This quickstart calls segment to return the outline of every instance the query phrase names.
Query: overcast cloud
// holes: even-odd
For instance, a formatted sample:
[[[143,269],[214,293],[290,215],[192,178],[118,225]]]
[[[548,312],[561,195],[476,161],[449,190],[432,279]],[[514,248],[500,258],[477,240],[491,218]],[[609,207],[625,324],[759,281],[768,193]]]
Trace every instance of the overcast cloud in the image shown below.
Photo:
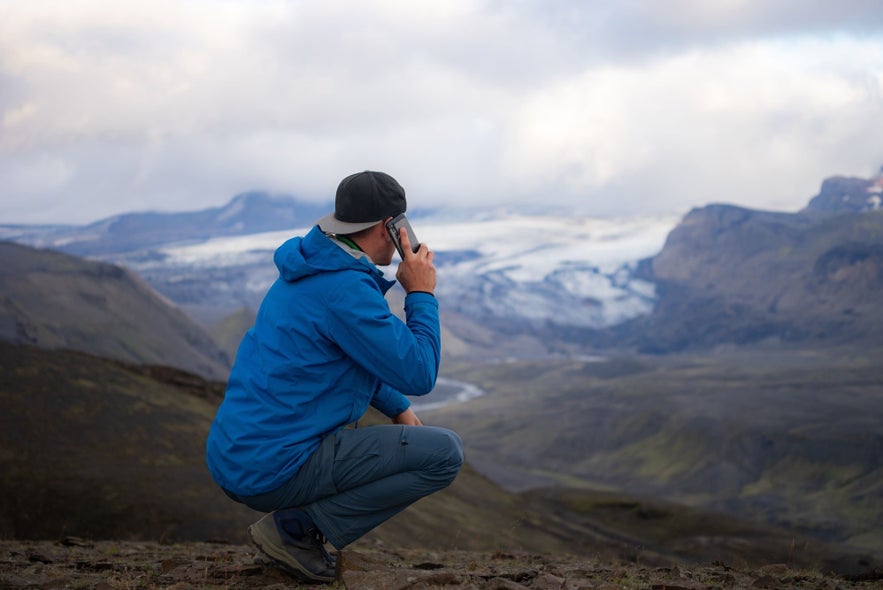
[[[317,201],[331,199],[339,179],[361,169],[384,169],[405,185],[412,206],[462,205],[491,207],[523,203],[569,205],[596,216],[680,212],[712,202],[729,202],[755,208],[797,211],[817,192],[822,178],[834,175],[872,176],[883,163],[883,5],[877,0],[797,0],[413,1],[85,0],[0,0],[0,223],[85,222],[132,210],[188,210],[220,205],[239,192],[258,188]]]

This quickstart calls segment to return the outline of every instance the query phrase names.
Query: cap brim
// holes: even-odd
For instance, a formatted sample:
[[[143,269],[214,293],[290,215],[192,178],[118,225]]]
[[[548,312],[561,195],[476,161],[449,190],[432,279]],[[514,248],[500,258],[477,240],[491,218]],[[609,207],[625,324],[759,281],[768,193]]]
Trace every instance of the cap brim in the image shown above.
[[[382,220],[367,222],[354,223],[344,222],[337,219],[333,212],[318,220],[317,224],[323,232],[341,235],[345,235],[355,233],[374,226],[382,222]]]

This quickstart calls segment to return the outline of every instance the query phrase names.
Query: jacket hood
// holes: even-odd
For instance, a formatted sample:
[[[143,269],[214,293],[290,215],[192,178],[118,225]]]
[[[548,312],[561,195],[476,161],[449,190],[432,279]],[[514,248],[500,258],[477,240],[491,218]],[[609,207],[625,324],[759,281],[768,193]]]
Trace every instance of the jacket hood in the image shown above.
[[[314,226],[306,236],[293,238],[286,241],[275,251],[274,260],[282,279],[287,282],[293,282],[316,274],[350,269],[368,273],[374,278],[382,292],[386,292],[396,282],[387,280],[380,269],[373,264],[367,256],[356,258],[347,253],[322,232],[318,226]]]

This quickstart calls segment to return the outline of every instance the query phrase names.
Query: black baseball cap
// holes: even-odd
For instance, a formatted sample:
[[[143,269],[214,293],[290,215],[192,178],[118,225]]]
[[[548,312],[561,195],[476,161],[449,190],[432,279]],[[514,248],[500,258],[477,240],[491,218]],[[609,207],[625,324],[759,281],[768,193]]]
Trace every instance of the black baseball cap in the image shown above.
[[[374,171],[363,171],[346,177],[342,180],[337,189],[335,201],[335,211],[318,220],[319,229],[327,233],[343,235],[354,233],[373,226],[385,219],[405,212],[407,207],[404,189],[395,179],[386,173]]]

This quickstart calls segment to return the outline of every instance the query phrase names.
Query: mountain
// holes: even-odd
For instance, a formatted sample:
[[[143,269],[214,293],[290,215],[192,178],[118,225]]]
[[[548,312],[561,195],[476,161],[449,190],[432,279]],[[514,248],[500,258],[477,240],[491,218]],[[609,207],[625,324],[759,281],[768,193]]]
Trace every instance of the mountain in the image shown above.
[[[655,297],[653,284],[635,275],[639,261],[658,252],[677,218],[596,219],[564,214],[529,215],[511,211],[484,211],[416,210],[410,214],[418,230],[418,237],[434,247],[439,276],[438,294],[450,328],[448,352],[511,356],[540,355],[580,348],[551,335],[549,327],[576,326],[579,330],[604,328],[652,311]],[[212,331],[232,314],[243,315],[243,309],[255,310],[277,274],[271,254],[285,239],[307,232],[314,221],[331,209],[331,204],[311,205],[286,197],[272,197],[263,193],[240,194],[224,207],[180,213],[130,213],[83,226],[0,226],[0,238],[120,265],[135,271],[158,291]]]
[[[439,280],[437,291],[449,335],[445,354],[460,357],[525,357],[617,350],[663,353],[727,346],[825,346],[878,344],[883,326],[883,310],[874,304],[883,282],[883,210],[875,210],[883,179],[825,179],[820,192],[803,211],[792,213],[767,212],[718,203],[695,209],[682,218],[591,219],[574,216],[525,216],[514,213],[476,216],[428,215],[415,224],[419,237],[434,247]],[[305,228],[155,247],[149,256],[140,251],[115,258],[116,262],[132,267],[161,292],[206,324],[213,325],[240,308],[255,309],[277,273],[271,261],[273,250],[286,239],[309,229]]]
[[[695,209],[683,217],[595,219],[573,215],[526,215],[513,212],[432,212],[414,217],[418,237],[433,247],[439,280],[437,290],[446,330],[445,355],[458,358],[522,358],[632,350],[659,354],[719,347],[873,345],[880,341],[883,313],[874,303],[883,275],[883,212],[880,208],[883,174],[868,178],[828,177],[804,210],[794,213],[767,212],[718,203]],[[230,351],[277,274],[271,254],[287,238],[304,233],[326,209],[260,194],[241,195],[222,208],[187,213],[126,215],[83,227],[52,231],[45,228],[0,227],[0,234],[24,243],[37,243],[133,269],[153,287],[223,339],[225,348]]]
[[[819,194],[812,199],[803,212],[837,213],[846,212],[863,212],[880,210],[883,203],[880,198],[883,194],[883,166],[876,176],[869,179],[839,176],[826,179],[823,183]]]
[[[138,276],[129,270],[110,264],[86,260],[49,250],[41,250],[8,242],[0,242],[0,329],[0,340],[49,348],[79,350],[130,362],[169,365],[216,378],[225,378],[229,368],[229,359],[202,327],[198,325],[174,305],[160,296]]]
[[[601,328],[653,311],[654,285],[636,275],[639,260],[657,253],[676,219],[668,217],[610,220],[559,216],[531,217],[509,213],[491,219],[424,216],[414,220],[419,238],[433,246],[438,274],[438,295],[450,334],[448,353],[459,349],[464,356],[477,353],[498,356],[544,355],[574,344],[559,344],[560,338],[548,336],[559,326],[575,326],[581,329]],[[135,270],[157,290],[187,311],[191,316],[212,327],[243,308],[257,309],[263,296],[278,273],[272,261],[273,251],[287,239],[310,230],[308,226],[281,231],[154,246],[148,249],[97,257]],[[396,267],[388,267],[387,274],[393,277]]]
[[[726,205],[712,205],[691,211],[669,235],[661,252],[653,258],[647,278],[655,284],[658,298],[653,314],[637,319],[623,330],[640,351],[659,352],[702,349],[723,345],[793,346],[798,345],[831,346],[845,345],[862,346],[881,344],[883,331],[883,308],[879,304],[879,295],[883,290],[883,210],[816,214],[810,210],[794,214],[757,211]]]
[[[118,215],[83,226],[0,226],[0,237],[39,247],[58,249],[74,255],[97,257],[140,251],[148,252],[151,247],[173,243],[199,241],[214,237],[245,235],[308,225],[329,211],[332,207],[327,204],[316,205],[299,201],[291,197],[271,195],[265,192],[255,191],[237,195],[224,206],[189,212],[143,212]]]

